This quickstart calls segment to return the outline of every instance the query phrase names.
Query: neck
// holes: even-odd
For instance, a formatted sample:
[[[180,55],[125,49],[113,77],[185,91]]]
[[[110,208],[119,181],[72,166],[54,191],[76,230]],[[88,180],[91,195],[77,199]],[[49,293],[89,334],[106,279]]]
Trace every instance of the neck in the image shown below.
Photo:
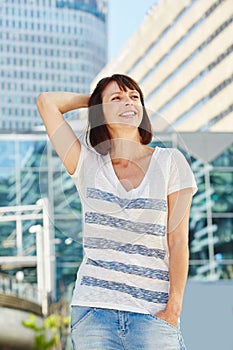
[[[112,144],[111,154],[111,158],[116,160],[119,159],[123,159],[127,161],[129,161],[139,157],[143,155],[144,150],[144,146],[143,146],[138,139],[137,141],[126,139],[121,139],[123,138],[115,139],[115,138],[111,140]]]
[[[143,145],[141,143],[141,138],[139,133],[138,128],[127,127],[123,128],[122,127],[118,128],[114,125],[114,128],[111,128],[111,125],[109,125],[109,131],[111,135],[111,146],[112,144],[111,154],[118,158],[131,158],[131,156],[135,154],[136,150],[136,149],[140,149]]]

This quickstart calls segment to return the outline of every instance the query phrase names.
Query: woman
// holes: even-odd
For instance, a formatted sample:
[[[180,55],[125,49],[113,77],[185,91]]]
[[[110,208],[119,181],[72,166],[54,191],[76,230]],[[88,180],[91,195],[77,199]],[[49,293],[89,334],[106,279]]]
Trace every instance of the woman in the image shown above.
[[[188,270],[188,230],[189,214],[192,197],[196,190],[195,180],[190,168],[183,155],[177,149],[153,148],[147,146],[152,138],[151,125],[144,104],[143,94],[137,83],[128,76],[116,74],[100,81],[91,95],[61,92],[42,93],[38,96],[37,105],[49,136],[57,152],[78,189],[83,209],[83,235],[84,259],[79,269],[72,300],[71,335],[74,349],[87,350],[133,350],[137,349],[150,350],[176,350],[185,348],[179,325],[179,319]],[[62,114],[74,109],[88,107],[88,120],[87,144],[82,144],[64,119]]]

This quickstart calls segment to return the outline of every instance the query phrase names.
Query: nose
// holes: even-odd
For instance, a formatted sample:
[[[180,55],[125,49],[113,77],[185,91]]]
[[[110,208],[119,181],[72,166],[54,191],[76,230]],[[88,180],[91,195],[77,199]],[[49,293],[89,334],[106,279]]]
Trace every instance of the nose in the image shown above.
[[[129,95],[127,94],[125,94],[124,100],[125,106],[127,106],[133,104],[133,102]]]

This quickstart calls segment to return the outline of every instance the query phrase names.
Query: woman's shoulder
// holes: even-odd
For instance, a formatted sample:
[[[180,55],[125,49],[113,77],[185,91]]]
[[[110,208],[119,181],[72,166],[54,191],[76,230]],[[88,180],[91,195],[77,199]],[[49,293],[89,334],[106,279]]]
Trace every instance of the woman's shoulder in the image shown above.
[[[166,147],[156,146],[155,148],[155,152],[159,154],[160,156],[169,157],[170,157],[177,154],[177,153],[181,153],[180,152],[178,149],[174,148]]]
[[[183,157],[184,157],[184,155],[182,151],[177,148],[173,147],[162,147],[158,146],[154,148],[157,149],[159,153],[160,153],[166,156]]]
[[[74,173],[70,176],[74,178],[75,178],[80,175],[81,168],[82,170],[83,168],[84,172],[88,169],[91,171],[95,169],[99,166],[100,162],[101,155],[97,152],[96,153],[95,149],[90,146],[85,142],[82,142],[80,141],[81,148],[79,160],[76,168]]]
[[[157,159],[161,162],[166,162],[166,164],[174,164],[180,163],[182,164],[187,162],[187,159],[183,153],[179,149],[170,147],[157,147],[155,148]],[[189,161],[188,162],[189,164]]]

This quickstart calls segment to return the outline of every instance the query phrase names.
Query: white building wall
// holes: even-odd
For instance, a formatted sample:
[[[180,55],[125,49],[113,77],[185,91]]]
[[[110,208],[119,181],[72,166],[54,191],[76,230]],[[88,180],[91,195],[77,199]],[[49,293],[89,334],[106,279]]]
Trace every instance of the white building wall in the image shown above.
[[[91,84],[93,88],[101,77],[115,73],[121,73],[130,75],[138,82],[144,93],[146,105],[151,112],[151,119],[156,132],[165,132],[169,131],[188,132],[210,131],[233,132],[233,106],[232,102],[233,86],[233,4],[231,0],[181,0],[177,1],[171,0],[161,0],[152,10],[138,30],[116,57],[108,64],[104,68]]]

